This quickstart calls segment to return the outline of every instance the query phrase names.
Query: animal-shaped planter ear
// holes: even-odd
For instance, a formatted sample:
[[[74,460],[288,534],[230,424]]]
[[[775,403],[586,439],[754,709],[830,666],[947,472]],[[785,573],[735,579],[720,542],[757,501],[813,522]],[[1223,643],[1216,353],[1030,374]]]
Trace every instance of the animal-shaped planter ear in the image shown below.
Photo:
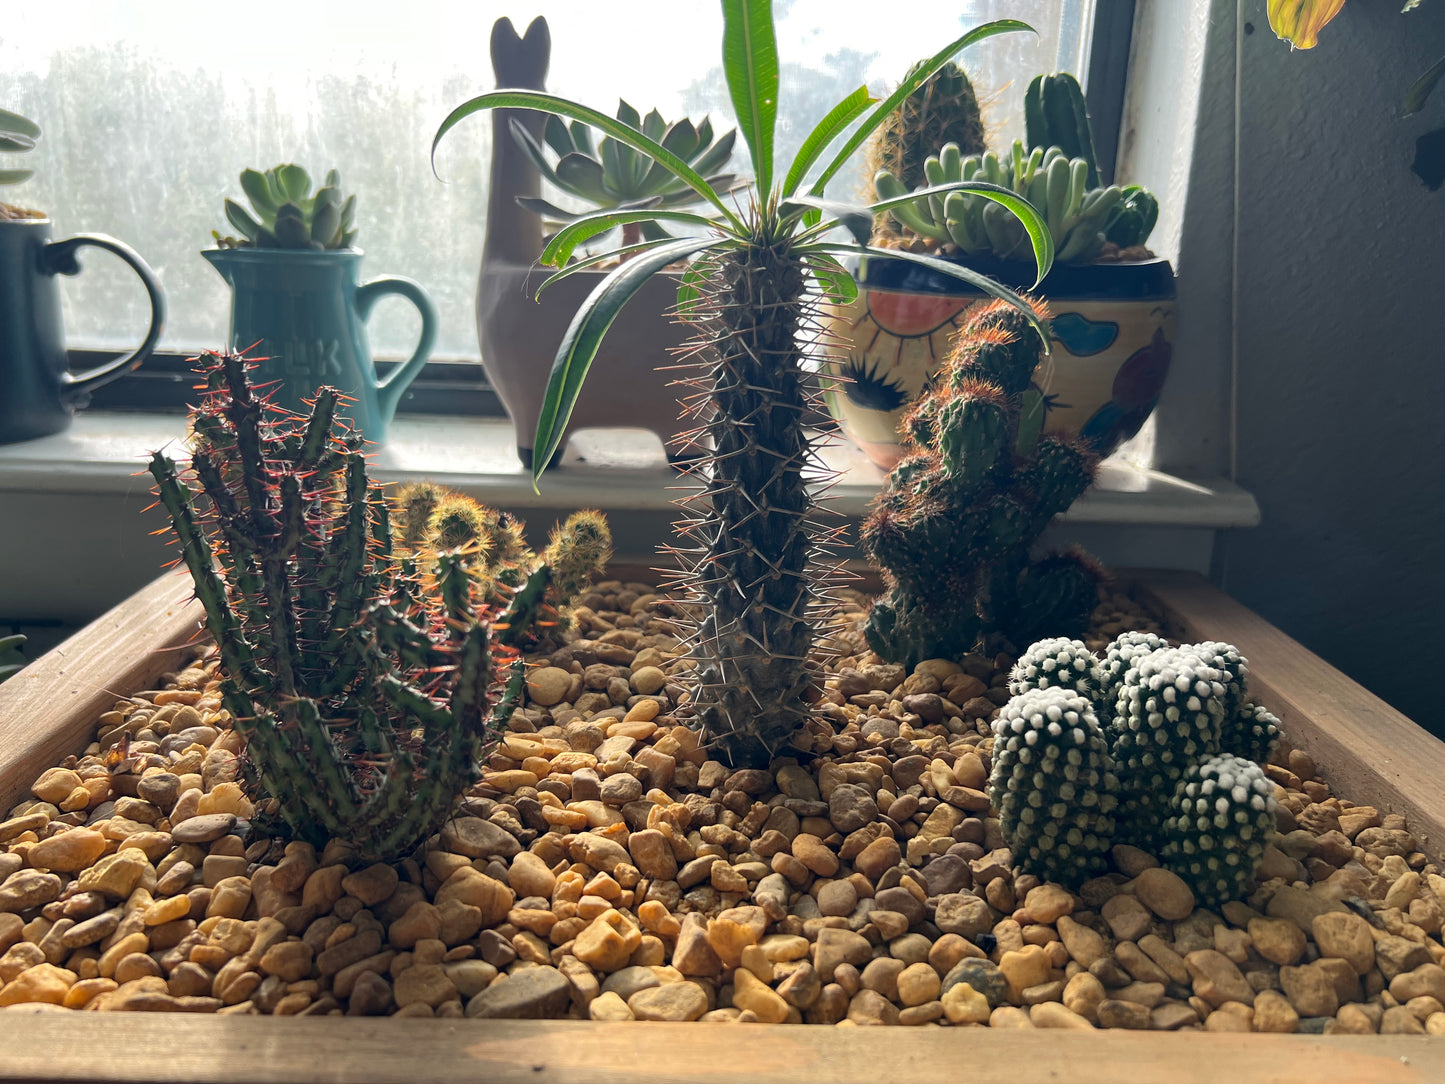
[[[483,259],[493,258],[528,265],[536,261],[542,250],[541,222],[535,215],[521,211],[516,197],[537,197],[540,193],[539,175],[510,135],[510,124],[514,120],[524,125],[532,135],[540,140],[545,116],[534,110],[498,110],[493,120],[493,140],[488,209],[488,229]],[[549,67],[551,42],[547,21],[541,15],[531,22],[524,36],[519,37],[510,19],[504,16],[495,22],[489,44],[497,88],[544,90]]]

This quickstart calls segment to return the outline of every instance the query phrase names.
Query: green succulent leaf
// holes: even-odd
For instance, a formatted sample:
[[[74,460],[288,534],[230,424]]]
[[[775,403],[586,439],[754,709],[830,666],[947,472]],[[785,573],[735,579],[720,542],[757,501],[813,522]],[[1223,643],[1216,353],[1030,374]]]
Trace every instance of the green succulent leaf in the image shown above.
[[[14,133],[0,133],[0,153],[23,153],[35,149],[36,141],[30,137]]]
[[[539,197],[526,197],[520,196],[515,198],[518,205],[542,218],[563,223],[573,221],[583,216],[587,212],[573,212],[564,210],[547,200]]]
[[[228,198],[224,202],[224,208],[225,216],[232,227],[246,239],[254,242],[261,231],[261,226],[241,205]]]
[[[1419,111],[1445,73],[1445,57],[1441,57],[1409,87],[1402,104],[1400,116],[1407,117]]]
[[[310,176],[305,169],[293,164],[280,166],[276,171],[276,180],[284,196],[284,202],[299,203],[309,195],[311,186]]]
[[[555,173],[559,186],[585,199],[606,205],[613,202],[616,195],[607,186],[604,164],[581,153],[573,153],[560,158],[556,164]],[[605,140],[603,146],[604,157],[617,145]]]
[[[560,445],[586,376],[607,331],[623,307],[652,276],[670,264],[720,243],[716,236],[701,239],[692,238],[659,245],[651,251],[624,262],[603,280],[577,311],[564,336],[549,379],[536,430],[532,476],[534,491],[545,468]]]
[[[0,185],[10,185],[20,183],[28,179],[32,176],[34,171],[25,169],[10,169],[8,170],[0,170]]]
[[[610,210],[578,217],[554,236],[542,252],[539,262],[548,266],[562,266],[566,264],[577,247],[593,237],[624,224],[654,221],[668,221],[681,222],[706,228],[712,224],[708,218],[695,213],[649,209],[627,211]]]
[[[278,204],[273,200],[270,187],[264,174],[254,169],[246,169],[240,175],[240,183],[243,191],[256,211],[263,216],[270,216],[275,214]]]
[[[862,86],[835,105],[804,140],[787,173],[782,190],[783,196],[791,196],[797,189],[807,172],[826,148],[859,116],[876,100],[868,93],[867,86]]]
[[[810,190],[812,194],[821,195],[827,183],[843,166],[857,149],[900,103],[964,48],[998,34],[1019,31],[1036,32],[1027,23],[1012,19],[1003,19],[984,24],[969,31],[915,67],[893,92],[873,109],[850,137],[813,184]]]
[[[775,125],[779,84],[779,69],[770,0],[722,0],[724,18],[723,65],[730,96],[740,128],[749,147],[757,187],[762,194],[771,191]]]
[[[565,122],[554,114],[547,116],[543,130],[544,139],[558,157],[560,157],[577,149]],[[509,123],[515,138],[519,129],[530,138],[530,133],[524,124],[514,117]]]
[[[0,133],[13,136],[22,136],[32,141],[32,145],[41,136],[41,130],[37,124],[22,115],[8,110],[0,109]]]
[[[661,163],[705,200],[715,206],[735,229],[742,229],[742,223],[721,197],[695,169],[656,141],[589,107],[542,92],[522,90],[502,90],[479,95],[456,107],[443,121],[434,136],[431,151],[434,170],[436,148],[442,138],[462,120],[480,111],[502,107],[525,108],[558,114],[589,124]]]

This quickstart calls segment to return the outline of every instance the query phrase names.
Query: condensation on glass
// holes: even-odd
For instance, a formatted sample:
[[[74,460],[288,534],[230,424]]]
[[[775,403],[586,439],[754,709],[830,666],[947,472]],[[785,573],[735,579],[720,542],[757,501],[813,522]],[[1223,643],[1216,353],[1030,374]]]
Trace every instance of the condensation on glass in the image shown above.
[[[526,13],[513,5],[415,0],[403,11],[389,0],[289,6],[279,18],[258,20],[236,5],[208,0],[70,0],[66,4],[14,6],[0,31],[0,105],[31,117],[44,129],[40,147],[26,158],[36,177],[0,193],[0,199],[47,211],[61,236],[80,231],[112,233],[138,249],[161,277],[171,304],[163,348],[188,351],[220,347],[224,342],[229,299],[227,287],[198,254],[225,225],[223,198],[240,198],[239,171],[295,161],[319,177],[335,166],[347,190],[356,193],[364,275],[401,274],[422,282],[442,315],[435,357],[477,357],[472,300],[484,229],[490,121],[473,117],[447,137],[431,170],[430,137],[451,107],[493,85],[487,45],[494,19],[546,14],[554,41],[549,88],[612,113],[620,95],[643,112],[655,105],[668,119],[709,113],[720,130],[731,124],[720,64],[720,13],[713,3],[630,0],[620,9],[588,0],[540,0]],[[1048,70],[1085,71],[1093,0],[985,0],[947,5],[928,0],[776,0],[782,67],[778,148],[784,160],[826,109],[863,81],[877,94],[892,86],[913,62],[973,24],[1001,17],[1024,19],[1040,33],[999,36],[973,48],[961,58],[983,97],[993,145],[1001,149],[1022,132],[1022,96],[1031,75]],[[143,332],[146,302],[133,277],[98,254],[89,258],[85,276],[65,286],[67,328],[72,346],[119,349]],[[402,304],[384,301],[370,327],[377,356],[404,356],[415,341],[416,317]],[[857,198],[864,190],[861,152],[852,173],[838,176],[829,194]],[[745,169],[742,141],[733,168]]]

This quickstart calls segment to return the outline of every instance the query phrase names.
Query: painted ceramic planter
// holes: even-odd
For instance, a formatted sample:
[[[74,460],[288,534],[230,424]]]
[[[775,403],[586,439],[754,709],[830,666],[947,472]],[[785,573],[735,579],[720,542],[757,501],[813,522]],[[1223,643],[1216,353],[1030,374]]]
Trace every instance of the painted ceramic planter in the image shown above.
[[[1047,299],[1053,314],[1054,347],[1050,371],[1035,373],[1035,395],[1042,397],[1044,431],[1079,433],[1105,456],[1138,431],[1157,403],[1170,365],[1175,320],[1174,279],[1168,260],[1158,259],[1131,263],[1055,266],[1036,292]],[[825,401],[846,434],[881,468],[890,470],[900,457],[899,426],[903,413],[936,373],[970,307],[987,296],[951,278],[901,260],[868,257],[854,271],[861,288],[856,302],[828,309],[829,330],[842,345],[839,358],[827,371],[841,379],[825,392]],[[1033,282],[1031,266],[973,259],[968,264],[1019,290]]]

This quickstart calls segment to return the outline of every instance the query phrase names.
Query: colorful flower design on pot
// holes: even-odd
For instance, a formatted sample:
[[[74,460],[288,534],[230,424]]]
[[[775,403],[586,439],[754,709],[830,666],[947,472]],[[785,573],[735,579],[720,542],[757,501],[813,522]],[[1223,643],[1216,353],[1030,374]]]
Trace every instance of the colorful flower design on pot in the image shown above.
[[[1140,428],[1159,399],[1171,356],[1175,313],[1173,273],[1166,260],[1055,267],[1038,290],[1052,309],[1054,345],[1050,371],[1035,373],[1035,392],[1047,410],[1041,425],[1044,431],[1080,433],[1106,456]],[[900,260],[869,257],[854,272],[861,288],[855,302],[827,308],[828,331],[836,344],[833,359],[825,365],[825,403],[845,433],[879,467],[888,471],[900,458],[899,423],[906,408],[936,372],[969,306],[984,298],[958,281]],[[1032,282],[1031,267],[971,259],[969,265],[1021,290]]]

